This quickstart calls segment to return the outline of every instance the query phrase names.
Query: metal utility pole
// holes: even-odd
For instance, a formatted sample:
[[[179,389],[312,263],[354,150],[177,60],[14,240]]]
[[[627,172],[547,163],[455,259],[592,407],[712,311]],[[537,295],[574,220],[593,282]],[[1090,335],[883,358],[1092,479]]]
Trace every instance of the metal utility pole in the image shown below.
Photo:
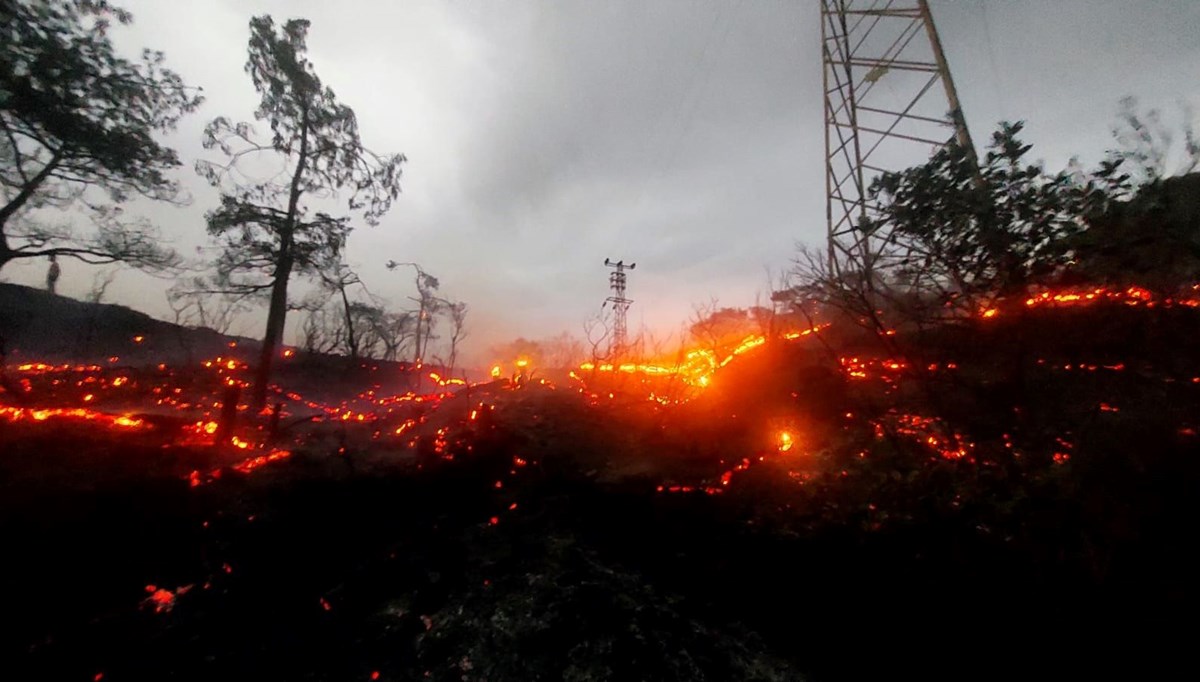
[[[894,256],[892,239],[885,233],[867,234],[857,228],[861,220],[872,218],[876,210],[868,194],[871,179],[884,172],[898,171],[921,162],[954,139],[975,158],[975,152],[942,47],[926,0],[821,0],[824,100],[828,255],[832,273],[839,274],[842,262],[861,264],[863,277],[871,281],[874,265]],[[940,81],[942,93],[933,88]]]
[[[636,267],[636,263],[624,264],[623,260],[614,262],[606,257],[605,265],[614,269],[609,278],[610,286],[614,295],[607,298],[604,305],[613,304],[614,317],[612,342],[610,346],[610,355],[615,357],[625,349],[627,338],[626,313],[633,300],[625,297],[627,275],[625,274],[625,270],[632,270]]]

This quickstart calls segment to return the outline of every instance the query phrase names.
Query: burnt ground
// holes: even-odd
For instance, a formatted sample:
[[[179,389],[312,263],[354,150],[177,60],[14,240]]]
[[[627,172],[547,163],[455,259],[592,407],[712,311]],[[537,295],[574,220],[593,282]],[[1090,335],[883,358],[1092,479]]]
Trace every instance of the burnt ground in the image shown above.
[[[648,472],[625,475],[620,446],[640,424],[613,429],[601,412],[569,394],[529,391],[501,401],[490,417],[450,445],[456,459],[405,455],[300,448],[291,459],[191,489],[185,471],[237,456],[200,448],[164,449],[147,438],[78,428],[33,433],[6,428],[2,527],[6,548],[6,667],[18,679],[268,679],[325,680],[384,679],[857,679],[895,673],[933,678],[983,678],[1015,673],[1034,678],[1111,667],[1142,656],[1142,671],[1174,660],[1171,633],[1182,635],[1167,618],[1195,603],[1181,522],[1158,529],[1166,538],[1137,540],[1143,547],[1167,552],[1133,573],[1099,586],[1025,546],[1013,552],[947,514],[868,533],[862,517],[809,508],[782,514],[784,464],[755,468],[723,495],[663,495]],[[170,610],[156,611],[146,585],[176,592]],[[826,505],[855,507],[847,491],[828,486],[820,494]],[[671,464],[676,479],[705,464],[684,460]]]
[[[1192,354],[1177,352],[1180,329],[1118,324],[1101,338],[1074,319],[1063,329],[1037,329],[1058,344],[1012,354],[1014,329],[948,346],[961,365],[919,391],[875,367],[864,380],[851,380],[786,347],[743,362],[702,399],[677,408],[651,409],[635,398],[597,399],[563,388],[485,386],[447,402],[404,439],[376,438],[371,426],[300,425],[288,435],[292,456],[242,474],[227,468],[246,453],[181,443],[166,426],[123,432],[83,422],[0,422],[0,518],[6,634],[0,660],[7,679],[68,680],[335,680],[784,679],[1160,677],[1186,670],[1197,604],[1194,495],[1200,476],[1195,427],[1200,416],[1200,371]],[[961,459],[939,456],[923,443],[929,433],[874,428],[934,404],[973,445]],[[785,423],[798,435],[795,451],[773,451],[774,428]],[[188,472],[223,468],[223,475],[193,488]],[[723,487],[719,477],[744,457],[751,462]],[[470,407],[492,405],[470,421]]]
[[[4,447],[2,518],[9,559],[4,562],[8,631],[20,634],[5,643],[6,668],[30,679],[279,679],[428,679],[555,679],[560,677],[678,679],[789,678],[788,665],[734,621],[696,617],[679,608],[674,591],[657,588],[587,539],[591,534],[612,540],[627,533],[626,521],[596,526],[598,451],[557,454],[593,426],[582,420],[593,414],[580,400],[532,390],[515,396],[450,441],[451,462],[431,451],[433,437],[423,438],[414,453],[353,450],[338,455],[332,445],[300,447],[293,457],[244,475],[229,473],[206,485],[191,488],[187,473],[236,461],[243,454],[202,447],[162,447],[153,435],[116,433],[85,424],[50,430],[39,424],[7,424],[0,438]],[[168,608],[153,601],[149,585],[175,594]],[[636,498],[650,499],[654,490],[639,482]]]

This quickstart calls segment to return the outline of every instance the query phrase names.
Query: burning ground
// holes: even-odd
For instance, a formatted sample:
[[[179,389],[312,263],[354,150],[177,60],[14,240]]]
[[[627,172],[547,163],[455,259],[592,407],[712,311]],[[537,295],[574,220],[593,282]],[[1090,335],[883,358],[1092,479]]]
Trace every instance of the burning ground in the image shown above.
[[[1200,332],[1200,317],[1189,300],[1157,300],[1147,293],[1059,291],[983,311],[969,322],[919,338],[920,355],[882,356],[834,321],[745,341],[723,352],[696,350],[668,360],[585,365],[559,377],[532,367],[476,384],[452,384],[425,377],[415,393],[393,367],[336,365],[288,354],[268,411],[253,415],[240,396],[249,367],[237,344],[194,362],[129,361],[154,337],[133,332],[121,340],[130,350],[78,363],[14,353],[6,366],[0,434],[7,616],[6,667],[18,679],[845,679],[896,673],[951,678],[1105,670],[1135,655],[1138,672],[1171,664],[1182,631],[1166,626],[1196,607],[1192,550],[1200,404],[1200,360],[1177,341]]]

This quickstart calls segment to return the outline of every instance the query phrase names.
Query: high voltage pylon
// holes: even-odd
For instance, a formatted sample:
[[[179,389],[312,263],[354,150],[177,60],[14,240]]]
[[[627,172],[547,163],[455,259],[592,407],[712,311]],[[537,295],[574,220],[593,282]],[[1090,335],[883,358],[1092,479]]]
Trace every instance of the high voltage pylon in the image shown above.
[[[873,218],[877,210],[867,193],[872,179],[883,172],[898,171],[921,162],[954,139],[973,155],[974,149],[937,32],[926,0],[822,0],[821,14],[823,55],[828,255],[832,271],[837,272],[842,262],[861,263],[862,275],[869,278],[875,265],[895,255],[889,233],[869,234],[856,229],[861,220]],[[940,80],[943,94],[930,92]]]
[[[609,278],[610,286],[614,294],[605,300],[605,305],[612,303],[614,312],[612,341],[610,347],[610,355],[615,356],[624,351],[627,341],[626,313],[633,300],[625,298],[627,276],[624,271],[636,268],[636,263],[626,264],[621,261],[613,262],[606,257],[605,265],[614,269]]]

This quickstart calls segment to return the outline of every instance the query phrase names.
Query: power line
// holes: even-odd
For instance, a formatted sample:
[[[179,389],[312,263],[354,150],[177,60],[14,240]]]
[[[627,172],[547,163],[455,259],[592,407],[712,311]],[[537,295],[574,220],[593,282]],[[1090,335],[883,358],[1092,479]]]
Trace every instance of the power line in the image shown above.
[[[609,276],[610,287],[614,295],[607,298],[604,305],[613,304],[614,318],[612,342],[610,348],[610,356],[616,357],[625,350],[627,342],[627,326],[626,315],[629,307],[634,301],[625,297],[627,277],[625,270],[632,270],[636,267],[636,263],[624,264],[623,260],[614,262],[606,257],[605,265],[615,270]]]

